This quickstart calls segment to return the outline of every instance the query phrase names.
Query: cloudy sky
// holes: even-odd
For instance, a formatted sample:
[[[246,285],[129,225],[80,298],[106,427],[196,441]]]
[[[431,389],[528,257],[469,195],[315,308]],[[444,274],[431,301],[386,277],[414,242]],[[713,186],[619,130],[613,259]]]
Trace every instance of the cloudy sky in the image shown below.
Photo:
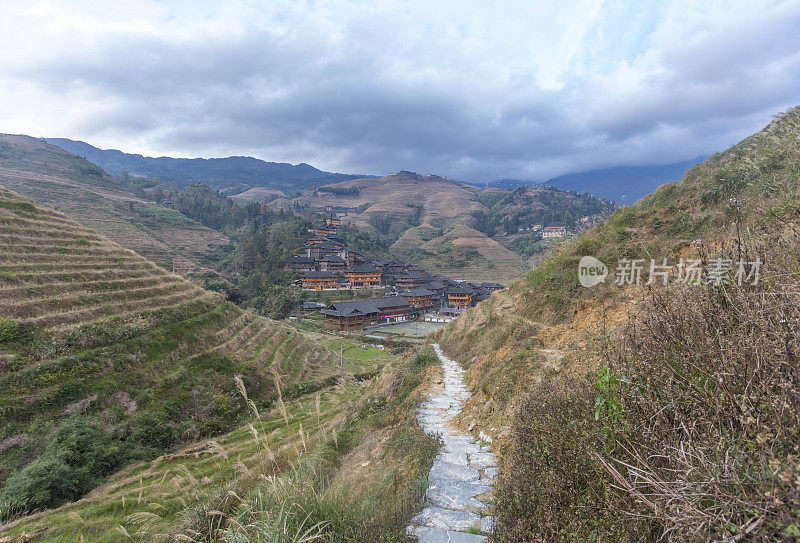
[[[382,174],[404,169],[474,180],[503,178],[542,179],[558,174],[605,166],[667,163],[721,150],[768,123],[771,115],[800,102],[800,1],[697,1],[529,0],[501,2],[471,1],[265,1],[261,2],[0,0],[0,132],[81,139],[99,147],[158,156],[204,156],[251,155],[267,160],[310,163],[325,170]]]

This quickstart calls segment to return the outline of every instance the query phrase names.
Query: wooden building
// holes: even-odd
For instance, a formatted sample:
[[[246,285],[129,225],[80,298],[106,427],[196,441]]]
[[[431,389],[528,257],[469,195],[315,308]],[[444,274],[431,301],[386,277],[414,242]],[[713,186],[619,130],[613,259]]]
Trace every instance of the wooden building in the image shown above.
[[[315,262],[313,257],[306,255],[297,255],[284,261],[284,271],[291,271],[306,272],[315,270]]]
[[[398,275],[395,278],[395,284],[399,289],[409,290],[421,287],[430,282],[435,278],[419,271],[413,271]]]
[[[309,246],[328,242],[330,241],[327,237],[321,236],[316,236],[309,239],[305,242],[306,246]]]
[[[320,291],[323,290],[338,289],[338,281],[335,273],[328,271],[311,271],[301,276],[301,285],[303,289]]]
[[[369,264],[364,264],[345,269],[344,274],[352,288],[369,288],[381,286],[381,271]]]
[[[341,258],[337,256],[323,256],[317,260],[317,265],[321,271],[340,271],[346,269],[346,262]]]
[[[405,299],[399,296],[375,298],[365,300],[342,302],[332,302],[327,309],[320,311],[324,316],[324,326],[329,329],[344,331],[355,331],[360,330],[367,326],[385,323],[406,321],[411,306]]]
[[[408,319],[409,312],[412,308],[410,303],[402,296],[383,296],[385,297],[371,298],[369,301],[378,308],[378,312],[379,322],[383,323],[402,322]]]
[[[435,305],[436,293],[425,288],[420,287],[401,293],[401,296],[406,299],[413,308],[418,309],[426,309],[431,308]]]
[[[345,252],[342,246],[338,244],[330,242],[324,242],[322,243],[318,243],[311,245],[307,248],[307,253],[314,258],[318,260],[327,256],[342,256]]]
[[[335,227],[327,226],[317,226],[313,228],[313,232],[315,236],[322,237],[326,238],[331,235],[335,235],[337,231]]]
[[[488,290],[490,292],[494,292],[501,289],[505,288],[503,284],[497,283],[484,282],[479,284],[478,287]]]
[[[464,309],[472,306],[474,299],[474,290],[467,286],[458,286],[449,288],[446,292],[447,300],[449,306],[458,309]]]

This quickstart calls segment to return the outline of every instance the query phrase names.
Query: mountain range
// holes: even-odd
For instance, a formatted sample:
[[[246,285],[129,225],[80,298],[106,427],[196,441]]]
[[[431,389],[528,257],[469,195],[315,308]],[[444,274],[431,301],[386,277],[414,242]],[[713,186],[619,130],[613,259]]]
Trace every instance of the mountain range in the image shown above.
[[[594,196],[612,201],[621,205],[631,205],[643,197],[653,192],[661,185],[679,180],[687,171],[697,164],[704,161],[709,157],[699,156],[692,159],[662,165],[620,166],[604,169],[596,169],[565,174],[543,181],[537,181],[508,178],[494,180],[483,184],[471,182],[467,183],[479,186],[513,188],[521,186],[534,185],[551,186],[580,193],[588,192]]]
[[[158,177],[161,181],[182,189],[194,183],[204,183],[216,189],[239,186],[244,190],[253,186],[270,187],[291,193],[304,188],[366,176],[326,172],[304,163],[296,164],[268,162],[253,157],[239,156],[206,159],[202,158],[147,157],[111,149],[99,149],[87,143],[63,138],[46,138],[47,142],[88,160],[112,175],[119,176],[126,172],[129,176],[147,178]]]
[[[82,141],[60,138],[47,138],[46,141],[93,162],[112,175],[119,176],[126,172],[130,176],[148,178],[157,177],[164,182],[181,189],[193,183],[204,183],[216,189],[227,189],[226,194],[237,195],[255,187],[271,188],[290,194],[312,187],[354,179],[373,177],[368,175],[326,172],[305,163],[296,164],[268,162],[253,157],[237,156],[222,158],[195,158],[147,157],[111,149],[103,150]],[[582,193],[586,192],[622,205],[631,205],[665,183],[679,180],[687,170],[707,158],[700,156],[693,159],[661,165],[626,166],[569,173],[544,181],[523,180],[506,178],[483,183],[466,182],[475,186],[492,186],[510,188],[528,185],[546,185]],[[242,201],[253,200],[248,193]]]

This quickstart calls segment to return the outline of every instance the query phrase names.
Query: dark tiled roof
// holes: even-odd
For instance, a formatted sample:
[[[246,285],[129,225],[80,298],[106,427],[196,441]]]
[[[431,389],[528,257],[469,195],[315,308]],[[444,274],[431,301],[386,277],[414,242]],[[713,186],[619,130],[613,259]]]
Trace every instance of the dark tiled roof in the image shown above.
[[[334,316],[343,316],[366,315],[373,314],[379,312],[378,308],[373,304],[371,300],[359,300],[361,301],[334,302],[326,309],[320,312],[324,314]]]
[[[500,289],[505,288],[503,284],[497,283],[484,282],[479,285],[480,287],[488,289]]]
[[[431,296],[435,294],[435,292],[431,291],[426,288],[420,287],[413,289],[402,293],[401,296],[410,296],[414,297],[425,296]]]
[[[380,271],[376,267],[369,264],[363,264],[349,268],[344,271],[355,273],[379,273]]]
[[[398,307],[407,307],[410,305],[408,301],[401,296],[390,296],[386,297],[371,298],[369,301],[373,303],[378,309],[382,309]]]
[[[457,286],[447,289],[447,294],[452,294],[457,295],[462,294],[474,294],[474,290],[472,288],[463,286]]]
[[[324,256],[318,259],[321,262],[331,262],[340,263],[344,264],[345,261],[341,258],[337,256],[327,255],[329,256]]]
[[[323,249],[334,250],[338,251],[342,248],[340,244],[335,244],[327,241],[320,243],[314,244],[309,246],[312,250],[317,249]]]
[[[304,278],[335,278],[336,274],[332,272],[328,271],[309,271],[301,277]]]
[[[309,256],[303,255],[297,255],[285,260],[284,263],[314,263],[314,258]]]

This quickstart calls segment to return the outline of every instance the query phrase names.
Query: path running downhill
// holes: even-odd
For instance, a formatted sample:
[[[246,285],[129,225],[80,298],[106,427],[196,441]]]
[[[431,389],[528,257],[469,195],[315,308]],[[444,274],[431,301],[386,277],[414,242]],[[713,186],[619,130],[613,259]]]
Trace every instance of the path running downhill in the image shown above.
[[[497,470],[495,456],[485,444],[449,425],[449,421],[462,410],[462,404],[470,395],[463,382],[464,370],[454,361],[444,356],[438,344],[432,345],[442,364],[444,372],[444,387],[442,392],[432,396],[418,407],[418,419],[424,431],[429,434],[439,434],[444,444],[435,460],[429,476],[429,487],[426,493],[426,507],[413,518],[407,529],[408,534],[416,536],[421,543],[478,543],[487,539],[486,535],[492,531],[493,518],[487,515],[487,503]]]

